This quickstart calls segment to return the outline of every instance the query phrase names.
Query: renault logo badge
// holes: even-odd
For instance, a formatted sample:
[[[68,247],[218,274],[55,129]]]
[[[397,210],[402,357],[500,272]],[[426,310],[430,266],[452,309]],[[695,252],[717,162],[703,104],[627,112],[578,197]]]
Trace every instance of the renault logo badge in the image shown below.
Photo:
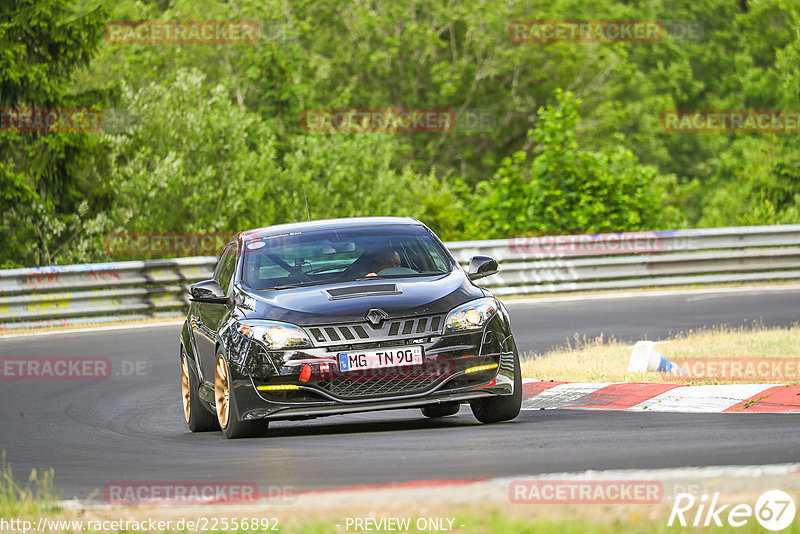
[[[388,318],[388,314],[384,311],[380,309],[370,309],[365,316],[368,322],[374,327],[380,326],[384,319]]]

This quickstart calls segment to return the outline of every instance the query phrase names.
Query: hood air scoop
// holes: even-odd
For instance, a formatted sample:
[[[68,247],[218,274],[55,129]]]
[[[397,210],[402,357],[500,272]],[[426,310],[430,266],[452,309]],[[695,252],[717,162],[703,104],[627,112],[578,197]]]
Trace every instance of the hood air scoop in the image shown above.
[[[374,295],[401,294],[402,293],[398,288],[396,284],[370,284],[372,285],[352,286],[325,290],[330,300],[335,300],[360,297]]]

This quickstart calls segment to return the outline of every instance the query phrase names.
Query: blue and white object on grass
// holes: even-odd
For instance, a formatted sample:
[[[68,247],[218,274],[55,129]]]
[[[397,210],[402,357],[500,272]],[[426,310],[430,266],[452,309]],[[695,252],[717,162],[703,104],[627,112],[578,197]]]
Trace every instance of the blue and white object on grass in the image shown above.
[[[673,374],[680,374],[687,375],[687,372],[655,351],[653,347],[655,343],[652,341],[638,341],[634,346],[628,368],[628,373],[644,373],[650,371],[656,371]]]

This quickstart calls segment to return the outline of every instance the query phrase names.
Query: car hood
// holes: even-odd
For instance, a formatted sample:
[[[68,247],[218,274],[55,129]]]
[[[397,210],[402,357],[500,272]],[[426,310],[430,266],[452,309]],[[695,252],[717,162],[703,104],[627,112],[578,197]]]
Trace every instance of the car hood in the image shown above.
[[[435,277],[409,278],[385,278],[372,281],[359,281],[271,291],[247,291],[256,300],[251,310],[242,309],[246,318],[275,320],[305,326],[351,322],[363,322],[368,311],[373,308],[378,308],[386,312],[389,319],[412,316],[446,313],[459,304],[485,296],[484,291],[472,284],[462,270],[455,270],[447,275]]]

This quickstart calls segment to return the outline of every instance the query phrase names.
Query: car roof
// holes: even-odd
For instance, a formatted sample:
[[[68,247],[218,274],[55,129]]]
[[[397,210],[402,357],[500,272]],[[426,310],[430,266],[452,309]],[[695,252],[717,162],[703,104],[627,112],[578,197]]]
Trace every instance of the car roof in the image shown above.
[[[239,238],[244,240],[291,232],[335,228],[370,227],[378,225],[410,225],[423,226],[421,222],[411,217],[354,217],[350,218],[339,218],[307,221],[275,225],[243,231],[238,234]]]

